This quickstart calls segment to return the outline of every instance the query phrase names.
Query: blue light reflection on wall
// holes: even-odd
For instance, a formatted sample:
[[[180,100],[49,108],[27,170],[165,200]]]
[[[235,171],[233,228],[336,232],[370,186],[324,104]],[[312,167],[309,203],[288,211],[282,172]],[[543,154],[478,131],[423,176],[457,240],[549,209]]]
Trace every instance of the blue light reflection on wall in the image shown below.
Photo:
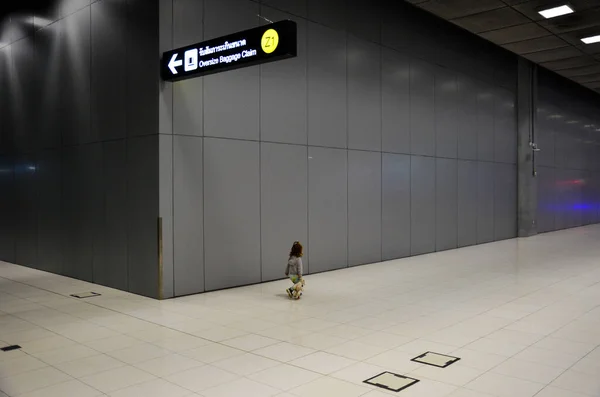
[[[600,203],[583,203],[551,204],[553,203],[541,205],[546,210],[554,212],[559,212],[582,211],[591,211],[589,212],[600,210]]]
[[[541,205],[542,209],[552,212],[568,213],[569,212],[583,212],[583,213],[600,211],[600,202],[592,201],[578,201],[574,202],[571,199],[571,202],[563,203],[544,203]],[[588,184],[586,179],[571,179],[569,180],[562,180],[556,181],[554,192],[556,198],[558,201],[558,196],[572,193],[576,193],[578,195],[585,195],[586,188],[584,187]]]

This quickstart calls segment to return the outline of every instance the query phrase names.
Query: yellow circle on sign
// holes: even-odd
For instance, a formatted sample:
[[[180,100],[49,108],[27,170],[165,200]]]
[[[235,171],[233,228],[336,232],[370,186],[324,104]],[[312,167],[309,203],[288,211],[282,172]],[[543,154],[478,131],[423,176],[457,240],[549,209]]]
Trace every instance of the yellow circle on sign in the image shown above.
[[[279,41],[279,37],[277,31],[273,29],[269,29],[262,35],[261,45],[262,49],[265,53],[269,54],[275,51],[278,45]]]

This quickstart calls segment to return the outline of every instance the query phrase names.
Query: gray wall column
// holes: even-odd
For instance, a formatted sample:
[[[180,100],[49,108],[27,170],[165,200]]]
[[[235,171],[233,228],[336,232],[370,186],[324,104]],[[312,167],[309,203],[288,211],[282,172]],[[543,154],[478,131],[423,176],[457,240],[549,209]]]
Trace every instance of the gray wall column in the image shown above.
[[[518,60],[517,115],[518,153],[518,237],[527,237],[537,234],[536,216],[537,210],[537,186],[535,166],[535,152],[530,144],[535,142],[536,106],[535,102],[536,96],[536,66],[527,60],[521,58]]]

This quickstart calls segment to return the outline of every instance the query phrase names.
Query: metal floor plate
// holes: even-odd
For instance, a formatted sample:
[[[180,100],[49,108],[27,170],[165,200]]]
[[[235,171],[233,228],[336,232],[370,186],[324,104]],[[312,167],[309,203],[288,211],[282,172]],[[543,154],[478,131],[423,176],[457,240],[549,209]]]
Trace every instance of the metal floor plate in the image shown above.
[[[383,373],[378,375],[363,382],[365,383],[385,389],[391,391],[398,392],[407,388],[419,382],[419,380],[411,378],[388,372]]]
[[[91,297],[100,296],[101,294],[93,292],[85,292],[83,293],[73,294],[70,296],[77,298],[84,299],[82,298],[87,298]]]
[[[446,355],[432,352],[427,352],[417,357],[412,359],[411,361],[433,366],[441,368],[445,368],[454,363],[460,360],[460,358]]]
[[[2,351],[7,352],[15,350],[17,350],[21,349],[21,346],[17,345],[10,345],[12,346],[7,346],[0,349]]]

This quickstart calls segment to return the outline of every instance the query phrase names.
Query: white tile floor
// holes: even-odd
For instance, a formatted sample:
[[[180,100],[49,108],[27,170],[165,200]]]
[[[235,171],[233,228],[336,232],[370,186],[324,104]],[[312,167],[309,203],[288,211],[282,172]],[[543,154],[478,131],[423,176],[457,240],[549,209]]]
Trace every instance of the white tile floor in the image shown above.
[[[384,371],[395,371],[422,380],[397,395],[427,397],[599,397],[600,389],[600,225],[517,240],[507,241],[306,277],[306,291],[302,301],[288,301],[283,281],[165,301],[153,300],[67,278],[0,262],[0,345],[21,344],[22,350],[0,353],[0,397],[108,396],[301,397],[382,397],[391,394],[361,382]],[[444,370],[409,361],[427,350],[459,356],[462,360]],[[85,300],[71,299],[70,294],[93,290],[103,295]]]

